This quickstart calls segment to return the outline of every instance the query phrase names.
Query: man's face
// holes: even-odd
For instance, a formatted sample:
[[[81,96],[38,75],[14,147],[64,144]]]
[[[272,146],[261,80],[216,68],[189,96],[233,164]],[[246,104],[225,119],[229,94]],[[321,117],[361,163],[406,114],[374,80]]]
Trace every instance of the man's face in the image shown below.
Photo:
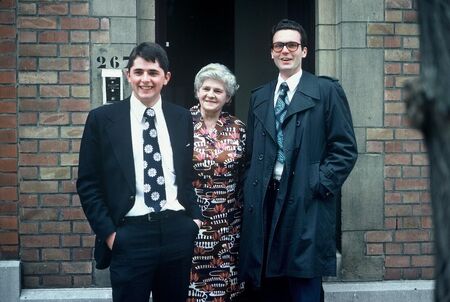
[[[284,80],[288,78],[299,71],[300,71],[301,67],[302,59],[306,57],[307,53],[307,49],[301,45],[299,45],[298,49],[292,52],[288,50],[286,46],[282,48],[281,52],[275,52],[272,48],[271,52],[271,56],[275,64],[278,68],[281,76]],[[275,33],[272,40],[272,43],[279,43],[296,42],[301,44],[301,37],[299,32],[295,30],[286,29],[284,30],[280,30]]]
[[[137,57],[134,61],[133,65],[127,72],[127,78],[132,88],[135,97],[147,106],[152,106],[159,99],[161,90],[170,80],[170,72],[164,73],[164,71],[159,65],[158,61],[154,62],[144,60],[142,57]]]

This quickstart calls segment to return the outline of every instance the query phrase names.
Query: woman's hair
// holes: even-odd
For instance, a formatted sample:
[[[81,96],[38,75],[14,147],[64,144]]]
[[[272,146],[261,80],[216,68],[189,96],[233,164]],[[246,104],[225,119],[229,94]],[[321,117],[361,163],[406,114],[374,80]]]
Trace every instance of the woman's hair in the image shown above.
[[[194,84],[194,89],[195,95],[203,84],[205,80],[210,79],[216,80],[222,82],[224,86],[226,94],[230,97],[233,97],[239,86],[236,82],[236,78],[226,66],[222,64],[218,63],[211,63],[201,68],[195,77]]]

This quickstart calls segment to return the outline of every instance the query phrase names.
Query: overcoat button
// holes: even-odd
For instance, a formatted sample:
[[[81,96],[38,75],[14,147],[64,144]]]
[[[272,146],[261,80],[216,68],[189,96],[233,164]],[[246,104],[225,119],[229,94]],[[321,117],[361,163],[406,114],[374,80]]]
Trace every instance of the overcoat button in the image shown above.
[[[258,160],[261,160],[259,161],[263,160],[264,156],[263,154],[260,154],[258,158]]]
[[[255,186],[258,184],[258,180],[255,180],[253,183],[254,187]]]
[[[300,121],[297,121],[296,124],[297,127],[300,126]]]
[[[262,135],[265,136],[266,134],[266,132],[264,131],[262,131]]]
[[[135,196],[130,196],[129,199],[130,201],[134,201],[135,200]]]

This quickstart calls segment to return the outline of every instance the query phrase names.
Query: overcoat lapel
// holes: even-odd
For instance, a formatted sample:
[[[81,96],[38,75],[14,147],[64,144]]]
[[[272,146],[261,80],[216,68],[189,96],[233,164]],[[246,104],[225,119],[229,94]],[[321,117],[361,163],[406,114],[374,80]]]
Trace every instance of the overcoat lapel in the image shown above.
[[[130,109],[130,101],[129,98],[122,101],[121,105],[115,107],[116,110],[112,111],[107,118],[109,119],[105,128],[112,146],[112,151],[116,157],[119,164],[120,168],[124,174],[129,186],[134,193],[135,189],[135,176],[133,154],[131,134]]]
[[[266,131],[272,139],[275,144],[276,142],[276,138],[275,119],[274,108],[273,103],[274,93],[276,82],[272,80],[267,86],[263,88],[265,90],[260,93],[264,96],[256,101],[255,106],[254,112],[256,117],[262,124]]]

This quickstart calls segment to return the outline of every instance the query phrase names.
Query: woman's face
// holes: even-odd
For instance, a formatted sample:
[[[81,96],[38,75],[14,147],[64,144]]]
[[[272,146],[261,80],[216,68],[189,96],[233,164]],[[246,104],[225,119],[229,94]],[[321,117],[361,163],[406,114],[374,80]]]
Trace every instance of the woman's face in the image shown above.
[[[215,114],[220,113],[224,105],[229,101],[230,98],[227,94],[223,82],[212,79],[206,79],[198,90],[197,93],[197,97],[199,101],[202,113],[211,114]]]

